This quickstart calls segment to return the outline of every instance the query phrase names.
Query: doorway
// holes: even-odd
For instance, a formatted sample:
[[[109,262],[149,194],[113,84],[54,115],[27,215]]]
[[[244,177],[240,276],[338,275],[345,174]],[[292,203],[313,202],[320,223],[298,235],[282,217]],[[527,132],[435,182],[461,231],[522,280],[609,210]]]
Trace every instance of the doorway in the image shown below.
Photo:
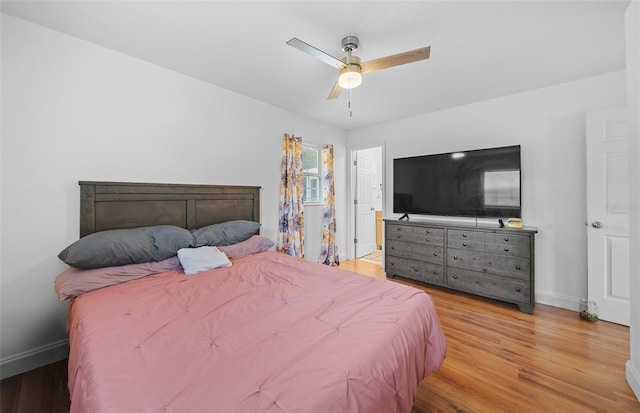
[[[353,208],[354,226],[353,231],[354,235],[354,258],[381,263],[382,247],[383,187],[383,177],[382,146],[353,151]]]

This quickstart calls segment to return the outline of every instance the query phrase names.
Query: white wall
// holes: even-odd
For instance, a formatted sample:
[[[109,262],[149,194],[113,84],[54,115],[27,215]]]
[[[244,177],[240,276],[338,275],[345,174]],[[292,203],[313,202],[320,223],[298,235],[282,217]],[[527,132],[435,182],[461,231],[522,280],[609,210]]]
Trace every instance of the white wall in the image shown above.
[[[536,301],[561,307],[577,310],[579,299],[586,296],[587,285],[585,181],[585,111],[625,104],[625,71],[610,74],[432,113],[397,121],[349,131],[347,139],[348,149],[366,146],[368,142],[386,142],[385,210],[387,218],[392,214],[392,160],[397,157],[512,145],[522,145],[522,212],[525,225],[538,227],[539,232],[536,237]]]
[[[637,0],[630,3],[625,14],[626,50],[627,82],[627,91],[630,122],[629,157],[636,162],[629,162],[630,202],[630,250],[635,253],[630,253],[630,292],[631,306],[630,329],[630,359],[627,363],[626,370],[626,377],[637,398],[640,399],[640,254],[636,253],[640,250],[640,165],[637,161],[640,157],[640,4]]]
[[[340,195],[346,192],[346,163],[345,132],[248,98],[78,39],[2,14],[2,28],[1,257],[1,309],[0,366],[3,377],[65,357],[65,323],[67,303],[59,303],[53,289],[54,278],[67,267],[56,257],[59,251],[79,237],[79,180],[255,185],[262,186],[261,234],[276,239],[282,134],[292,133],[314,143],[331,143],[335,146],[337,222],[345,220],[346,201]],[[321,239],[321,229],[307,226],[307,237]],[[322,222],[313,214],[321,214],[321,208],[309,213],[308,222]],[[315,250],[308,251],[309,258],[315,260],[319,253],[319,241]],[[344,245],[346,236],[338,230],[338,243]]]

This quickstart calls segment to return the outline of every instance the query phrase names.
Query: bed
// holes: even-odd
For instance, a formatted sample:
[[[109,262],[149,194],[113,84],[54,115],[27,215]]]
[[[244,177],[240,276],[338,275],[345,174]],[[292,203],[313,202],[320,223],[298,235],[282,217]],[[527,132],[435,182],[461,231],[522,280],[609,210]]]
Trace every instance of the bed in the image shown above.
[[[431,297],[420,290],[386,280],[379,280],[331,267],[304,261],[262,248],[231,255],[231,265],[188,275],[179,267],[82,293],[71,299],[67,323],[70,344],[69,387],[73,412],[410,412],[419,381],[440,368],[446,355],[446,344]],[[190,230],[236,220],[259,221],[259,187],[81,182],[81,237],[103,231],[159,225],[173,225]]]

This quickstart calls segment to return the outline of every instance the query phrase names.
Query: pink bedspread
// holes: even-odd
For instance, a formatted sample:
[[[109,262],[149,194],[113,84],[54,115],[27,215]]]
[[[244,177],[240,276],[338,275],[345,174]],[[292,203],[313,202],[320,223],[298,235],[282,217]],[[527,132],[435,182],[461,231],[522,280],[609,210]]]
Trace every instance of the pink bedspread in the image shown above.
[[[151,276],[84,294],[71,303],[68,322],[71,350],[69,361],[69,385],[72,412],[386,412],[410,412],[419,381],[441,367],[446,351],[445,341],[430,295],[410,287],[292,258],[271,251],[234,259],[233,266],[187,276],[178,271]]]

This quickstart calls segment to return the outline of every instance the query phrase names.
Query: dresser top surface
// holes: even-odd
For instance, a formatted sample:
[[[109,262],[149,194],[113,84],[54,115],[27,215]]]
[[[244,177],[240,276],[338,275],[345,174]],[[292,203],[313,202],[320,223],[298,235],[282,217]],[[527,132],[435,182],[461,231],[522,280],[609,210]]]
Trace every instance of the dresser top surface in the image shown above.
[[[407,221],[403,220],[402,221],[395,218],[387,218],[383,220],[387,223],[392,224],[415,226],[424,226],[436,228],[458,229],[467,230],[482,230],[496,232],[507,232],[512,233],[516,232],[533,233],[537,233],[538,231],[537,227],[531,226],[525,226],[521,229],[513,228],[501,228],[495,225],[471,224],[472,223],[467,224],[458,222],[450,222],[434,220],[416,219]]]

